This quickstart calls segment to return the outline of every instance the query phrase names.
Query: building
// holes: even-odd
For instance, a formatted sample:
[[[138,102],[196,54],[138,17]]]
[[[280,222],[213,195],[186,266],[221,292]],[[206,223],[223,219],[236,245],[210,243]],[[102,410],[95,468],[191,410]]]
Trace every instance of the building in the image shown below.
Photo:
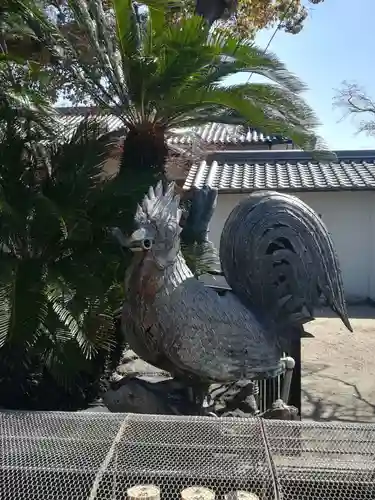
[[[342,269],[345,291],[348,301],[353,302],[361,301],[369,298],[375,300],[375,151],[336,151],[337,159],[334,163],[326,163],[315,160],[307,153],[295,150],[283,151],[253,151],[222,151],[210,154],[205,162],[192,166],[184,184],[184,189],[209,185],[218,189],[219,193],[217,206],[210,227],[210,239],[218,246],[223,225],[230,212],[240,199],[255,190],[274,190],[288,192],[297,196],[313,208],[321,216],[332,236]]]

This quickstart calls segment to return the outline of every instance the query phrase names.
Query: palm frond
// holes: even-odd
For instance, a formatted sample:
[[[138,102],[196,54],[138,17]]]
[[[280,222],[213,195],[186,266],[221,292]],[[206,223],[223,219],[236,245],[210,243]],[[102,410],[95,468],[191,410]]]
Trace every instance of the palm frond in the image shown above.
[[[220,58],[222,66],[227,66],[228,70],[232,69],[232,73],[228,73],[228,75],[240,72],[249,72],[267,79],[294,93],[301,93],[307,89],[306,85],[295,75],[289,71],[276,55],[270,52],[265,53],[263,49],[256,46],[253,42],[245,40],[236,40],[226,34],[224,40],[220,39],[219,41],[213,40],[212,45],[217,50],[217,54]]]
[[[36,3],[30,0],[6,0],[7,8],[3,10],[5,14],[2,19],[5,33],[0,42],[0,97],[1,105],[0,128],[4,127],[4,120],[9,119],[9,110],[19,121],[19,125],[22,125],[21,119],[34,126],[39,127],[44,134],[53,135],[53,127],[56,120],[56,112],[52,109],[50,101],[46,95],[35,89],[26,87],[18,76],[20,71],[22,75],[22,68],[31,68],[32,61],[12,52],[12,47],[8,48],[7,40],[13,35],[16,40],[26,36],[57,56],[51,33],[53,27]]]
[[[7,281],[2,281],[0,291],[1,298],[0,313],[1,320],[0,331],[0,347],[4,346],[7,341],[16,345],[29,345],[33,338],[30,333],[38,331],[40,325],[45,319],[47,312],[45,297],[43,278],[44,270],[44,264],[39,261],[28,259],[24,261],[14,262],[14,267]]]
[[[93,368],[98,359],[105,359],[113,348],[113,328],[112,309],[121,303],[109,290],[120,278],[115,274],[119,264],[118,256],[107,241],[107,226],[112,226],[111,215],[101,211],[101,201],[110,201],[110,193],[103,198],[104,185],[100,180],[103,165],[113,144],[112,137],[95,122],[83,122],[69,138],[55,142],[51,139],[42,146],[20,126],[17,115],[7,107],[8,114],[0,145],[0,348],[21,351],[27,373],[27,364],[34,366],[34,360],[39,359],[42,381],[45,368],[49,374],[64,384]],[[66,378],[69,370],[72,377]]]
[[[130,129],[145,121],[175,127],[181,124],[201,123],[205,119],[212,122],[212,113],[220,116],[220,108],[226,113],[233,110],[239,115],[238,122],[242,121],[273,134],[283,129],[297,145],[303,147],[317,141],[315,129],[317,121],[313,113],[301,96],[306,87],[300,79],[291,73],[275,55],[264,51],[248,40],[239,40],[222,31],[210,31],[200,16],[193,16],[168,25],[165,22],[165,8],[170,6],[170,2],[146,1],[146,26],[143,30],[137,9],[132,1],[112,0],[113,10],[104,11],[102,0],[69,0],[69,6],[84,37],[87,49],[96,62],[95,67],[86,60],[81,47],[75,45],[47,20],[41,21],[42,29],[69,60],[72,77],[85,88],[97,104],[108,108],[122,119],[125,125]],[[227,88],[225,79],[243,72],[248,72],[267,80],[268,87],[249,82],[245,93],[245,88]],[[248,101],[241,107],[238,102],[242,99]],[[42,14],[34,14],[38,20]],[[231,124],[236,120],[232,115]],[[259,112],[264,105],[264,113]]]
[[[0,349],[4,346],[8,338],[12,313],[12,301],[13,289],[12,284],[8,281],[0,284],[0,299],[1,303],[0,312]]]
[[[199,16],[193,16],[167,25],[165,21],[165,8],[169,6],[168,2],[144,2],[148,9],[145,16],[147,26],[143,27],[133,1],[112,0],[113,10],[103,11],[102,0],[69,0],[69,6],[84,37],[91,59],[96,61],[95,67],[85,59],[86,55],[55,27],[49,27],[56,45],[69,60],[72,76],[90,95],[94,101],[119,116],[128,130],[147,122],[163,127],[174,127],[183,125],[213,121],[216,114],[222,122],[223,115],[233,110],[238,116],[238,123],[242,122],[273,134],[283,131],[299,146],[303,148],[315,141],[317,121],[313,113],[301,96],[306,87],[274,54],[266,53],[248,40],[238,40],[223,32],[210,32],[207,26]],[[250,82],[246,88],[231,88],[225,85],[227,77],[250,71],[266,80],[269,87]],[[236,120],[234,113],[231,118],[231,124]]]
[[[79,321],[72,313],[67,306],[69,301],[61,294],[60,290],[50,290],[48,294],[48,301],[58,320],[69,333],[72,339],[76,341],[82,352],[87,359],[90,359],[93,355],[95,351],[95,347],[86,336]]]

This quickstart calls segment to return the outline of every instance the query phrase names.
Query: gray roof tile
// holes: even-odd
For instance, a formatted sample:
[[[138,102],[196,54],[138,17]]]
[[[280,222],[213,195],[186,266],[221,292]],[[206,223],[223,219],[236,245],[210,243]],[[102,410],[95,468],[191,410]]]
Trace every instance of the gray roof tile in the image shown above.
[[[252,151],[237,153],[223,151],[215,154],[215,161],[209,164],[205,162],[192,166],[186,179],[184,189],[189,189],[194,186],[200,188],[207,185],[217,188],[222,192],[246,192],[265,189],[284,191],[356,190],[375,190],[375,151],[370,150],[356,151],[336,151],[337,158],[336,162],[321,162],[312,159],[311,155],[300,151],[291,150],[287,151]]]
[[[60,122],[61,134],[65,136],[70,136],[78,125],[86,118],[95,120],[107,127],[109,132],[119,130],[124,127],[121,119],[114,115],[107,114],[102,112],[99,114],[97,108],[80,107],[74,108],[66,107],[68,108],[58,108],[60,115]]]
[[[192,143],[196,134],[206,145],[216,145],[220,146],[256,144],[284,144],[291,143],[291,141],[282,137],[265,135],[254,129],[250,129],[244,131],[242,127],[224,124],[212,123],[188,129],[176,129],[176,134],[171,134],[167,140],[169,144],[184,146]],[[102,112],[98,112],[98,108],[81,107],[73,108],[57,108],[61,115],[61,133],[68,136],[73,130],[86,117],[99,119],[105,124],[110,132],[116,131],[124,127],[121,119],[114,115]]]
[[[205,144],[216,145],[243,145],[263,143],[266,144],[282,144],[291,143],[291,140],[278,136],[273,136],[264,134],[252,128],[244,129],[243,127],[226,124],[216,123],[209,123],[204,125],[190,129],[191,134],[189,134],[189,129],[185,129],[187,134],[183,134],[184,130],[180,128],[179,135],[173,136],[168,139],[169,143],[181,145],[191,143],[195,133]]]

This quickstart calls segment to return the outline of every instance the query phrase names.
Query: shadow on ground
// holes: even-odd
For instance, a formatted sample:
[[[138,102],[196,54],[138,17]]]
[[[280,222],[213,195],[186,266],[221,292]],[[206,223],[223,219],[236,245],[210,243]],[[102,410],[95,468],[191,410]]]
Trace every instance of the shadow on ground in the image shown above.
[[[375,308],[371,306],[354,306],[349,308],[349,313],[354,331],[354,333],[348,332],[337,317],[326,310],[313,322],[309,324],[307,329],[313,334],[314,338],[303,340],[302,353],[302,418],[327,421],[366,422],[375,422]]]
[[[305,401],[305,406],[308,405],[309,409],[304,415],[304,419],[308,419],[316,421],[324,421],[361,422],[375,422],[375,404],[364,398],[356,385],[331,377],[326,377],[338,383],[338,385],[343,384],[353,391],[353,399],[349,405],[346,400],[346,404],[328,400],[324,401],[320,398],[312,395],[307,389],[302,389],[302,396]]]

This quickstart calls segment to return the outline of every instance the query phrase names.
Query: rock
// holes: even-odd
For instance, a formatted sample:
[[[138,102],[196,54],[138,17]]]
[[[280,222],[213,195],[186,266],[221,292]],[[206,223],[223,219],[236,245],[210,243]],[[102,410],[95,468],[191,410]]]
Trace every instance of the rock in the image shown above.
[[[289,420],[301,420],[298,414],[298,410],[296,407],[285,404],[281,399],[277,399],[273,404],[271,409],[267,410],[259,416],[266,419]]]
[[[99,412],[108,413],[109,411],[109,409],[107,407],[103,406],[93,406],[86,409],[80,411],[83,412]]]
[[[111,412],[125,412],[145,414],[186,415],[196,415],[200,414],[201,410],[191,398],[192,394],[190,388],[173,379],[165,380],[155,380],[151,381],[132,376],[126,376],[119,381],[110,383],[110,387],[103,395],[103,402]]]
[[[149,364],[141,359],[131,350],[126,350],[123,354],[120,364],[116,370],[116,373],[122,377],[125,375],[131,375],[136,376],[140,379],[152,380],[152,379],[156,378],[159,380],[163,380],[172,379],[170,374],[155,367]]]
[[[227,411],[220,414],[221,417],[233,417],[242,418],[251,417],[252,415],[247,414],[244,412],[238,409],[231,411]]]

